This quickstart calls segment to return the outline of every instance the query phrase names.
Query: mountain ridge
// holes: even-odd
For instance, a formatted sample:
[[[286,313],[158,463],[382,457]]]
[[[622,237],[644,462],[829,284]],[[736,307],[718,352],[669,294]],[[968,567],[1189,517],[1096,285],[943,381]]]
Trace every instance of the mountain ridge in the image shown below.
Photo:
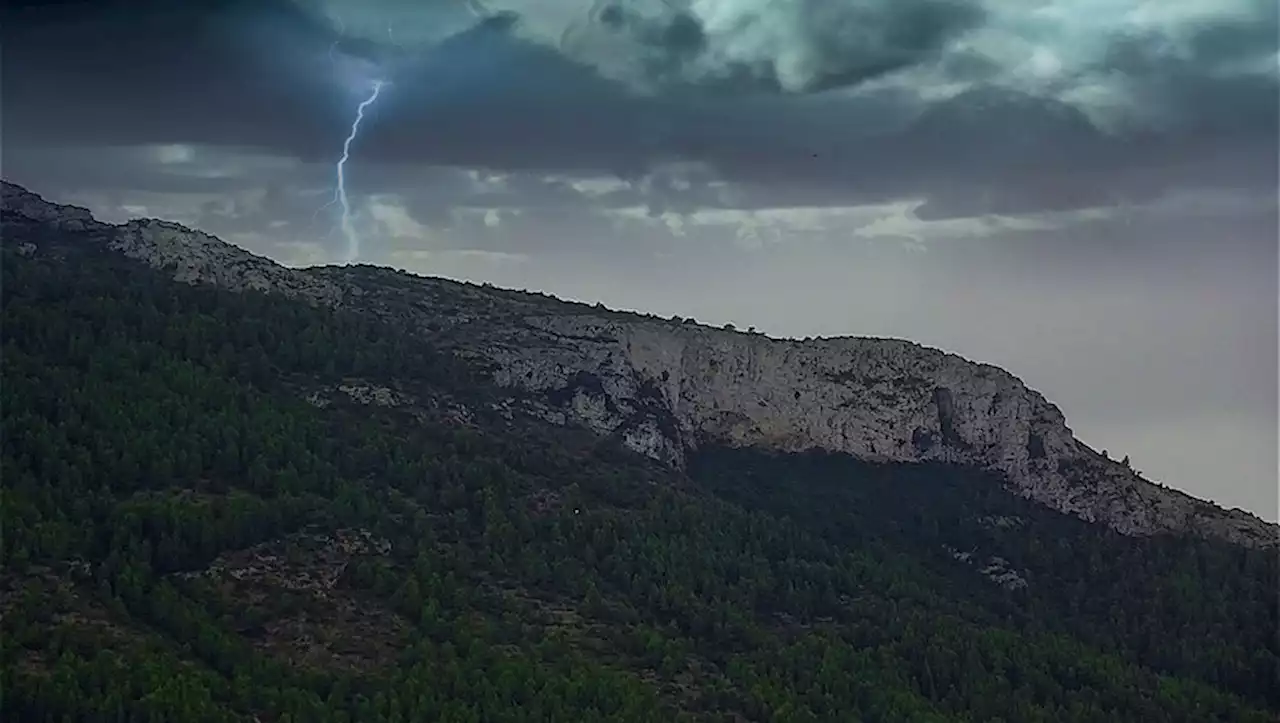
[[[7,226],[24,229],[17,240],[28,253],[39,253],[47,230],[78,234],[108,250],[162,269],[180,281],[277,294],[327,306],[352,308],[393,320],[457,354],[480,363],[525,411],[553,423],[582,425],[645,455],[680,468],[688,453],[709,442],[786,451],[826,450],[870,461],[963,463],[1001,474],[1015,492],[1055,509],[1130,535],[1185,533],[1261,548],[1280,544],[1280,528],[1241,510],[1228,510],[1148,481],[1122,463],[1111,460],[1076,439],[1059,409],[1008,371],[905,340],[841,337],[801,341],[702,325],[678,317],[667,319],[561,300],[545,295],[419,276],[371,266],[288,268],[197,230],[149,218],[116,225],[96,221],[87,209],[50,203],[19,186],[4,181],[0,198]]]

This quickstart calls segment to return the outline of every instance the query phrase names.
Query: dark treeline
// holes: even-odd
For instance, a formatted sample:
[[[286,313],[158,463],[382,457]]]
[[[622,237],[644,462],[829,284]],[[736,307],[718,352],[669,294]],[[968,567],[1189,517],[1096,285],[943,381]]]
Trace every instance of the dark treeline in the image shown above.
[[[323,310],[283,299],[173,283],[158,273],[110,256],[26,257],[6,250],[3,260],[3,506],[0,652],[4,719],[28,721],[836,721],[1188,721],[1276,721],[1276,555],[1183,539],[1133,540],[1033,507],[978,473],[938,467],[874,467],[831,456],[782,457],[743,451],[707,450],[684,478],[581,434],[488,414],[486,389],[467,368],[420,338],[350,312]],[[354,529],[390,545],[351,557],[334,586],[254,597],[207,571],[262,550]],[[354,665],[299,662],[272,644],[283,624],[320,618],[323,633],[384,619],[387,655],[371,653],[375,627],[350,635]],[[307,394],[353,379],[395,387],[418,400],[450,398],[473,406],[470,425],[430,411],[307,402]],[[944,548],[1003,557],[1029,584],[1006,591]],[[355,621],[322,617],[336,599],[358,601]],[[292,548],[273,565],[319,566],[319,556]]]

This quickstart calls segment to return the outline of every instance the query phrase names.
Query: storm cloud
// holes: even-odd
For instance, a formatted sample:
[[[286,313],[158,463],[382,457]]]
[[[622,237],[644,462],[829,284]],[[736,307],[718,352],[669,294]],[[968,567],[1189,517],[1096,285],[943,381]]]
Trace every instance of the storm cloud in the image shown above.
[[[361,152],[367,159],[503,169],[608,172],[630,177],[672,160],[704,163],[726,179],[848,203],[910,195],[934,200],[932,214],[1091,206],[1121,193],[1143,198],[1202,181],[1194,167],[1225,152],[1207,137],[1222,136],[1235,163],[1216,163],[1214,182],[1255,186],[1273,182],[1277,113],[1277,10],[1274,2],[1013,2],[1009,0],[808,0],[784,3],[759,0],[655,0],[635,3],[493,0],[484,9],[461,2],[224,1],[199,3],[117,3],[91,20],[64,21],[51,10],[7,10],[4,73],[6,134],[33,145],[45,138],[101,143],[165,142],[263,148],[310,160],[329,154],[361,83],[392,72],[390,92],[369,118]],[[1051,188],[1027,180],[1061,169]]]
[[[856,85],[895,71],[920,64],[940,53],[947,43],[978,24],[984,14],[976,0],[870,0],[866,2],[835,2],[814,0],[780,3],[763,0],[689,0],[685,2],[623,2],[608,0],[597,3],[586,17],[572,24],[561,37],[557,47],[568,56],[594,66],[622,82],[651,92],[676,91],[689,87],[735,92],[811,92]]]

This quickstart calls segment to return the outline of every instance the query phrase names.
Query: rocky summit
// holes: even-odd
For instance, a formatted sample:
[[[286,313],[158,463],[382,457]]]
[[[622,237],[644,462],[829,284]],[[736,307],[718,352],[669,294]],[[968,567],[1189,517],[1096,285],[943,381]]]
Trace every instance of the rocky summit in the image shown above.
[[[999,473],[1013,490],[1051,508],[1137,536],[1180,532],[1251,546],[1280,545],[1280,528],[1240,510],[1227,510],[1148,480],[1075,439],[1060,409],[1005,370],[903,340],[855,337],[796,340],[701,325],[690,319],[666,319],[562,301],[549,296],[423,277],[369,266],[287,268],[201,232],[158,220],[136,220],[119,226],[97,222],[86,209],[50,203],[14,184],[3,184],[4,243],[15,244],[27,255],[87,248],[121,254],[165,271],[180,281],[301,298],[317,305],[348,308],[387,318],[457,354],[479,363],[499,386],[510,391],[509,408],[556,423],[584,426],[647,456],[681,468],[690,452],[710,443],[791,451],[824,450],[871,461],[960,463]]]

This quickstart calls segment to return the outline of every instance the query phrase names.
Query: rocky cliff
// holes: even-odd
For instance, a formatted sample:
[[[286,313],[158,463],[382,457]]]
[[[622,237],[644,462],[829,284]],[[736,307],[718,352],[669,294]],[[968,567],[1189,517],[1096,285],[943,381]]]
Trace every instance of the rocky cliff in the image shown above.
[[[29,254],[74,243],[120,253],[171,273],[177,280],[272,293],[379,314],[483,364],[524,409],[555,423],[584,425],[639,452],[679,467],[699,444],[722,443],[797,451],[816,448],[847,453],[863,459],[906,462],[940,460],[980,466],[1003,475],[1013,489],[1054,509],[1107,525],[1124,534],[1189,533],[1251,545],[1280,545],[1280,528],[1239,510],[1226,510],[1148,481],[1076,440],[1059,409],[1006,371],[902,340],[866,338],[787,340],[563,302],[547,296],[465,284],[360,266],[291,270],[202,233],[171,223],[143,219],[118,226],[100,224],[85,209],[51,204],[17,186],[5,183],[2,189],[6,243],[22,244]]]

